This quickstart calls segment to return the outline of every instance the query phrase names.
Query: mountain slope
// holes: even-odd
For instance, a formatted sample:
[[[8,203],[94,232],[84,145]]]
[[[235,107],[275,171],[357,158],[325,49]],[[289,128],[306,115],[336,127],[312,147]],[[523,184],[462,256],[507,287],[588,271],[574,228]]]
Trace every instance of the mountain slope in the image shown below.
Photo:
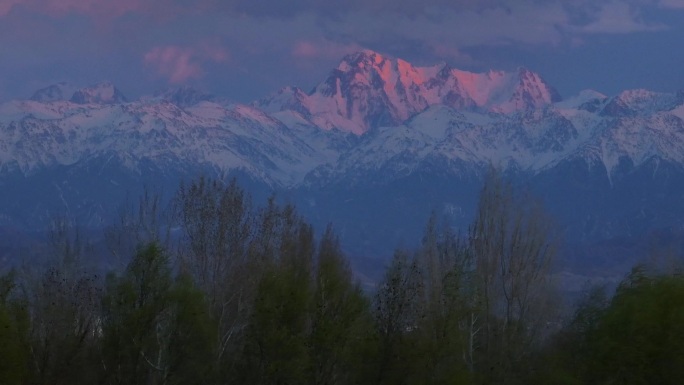
[[[482,111],[495,111],[507,113],[535,109],[560,100],[559,94],[538,75],[523,68],[514,73],[495,71],[479,74],[452,69],[445,64],[428,67],[416,67],[404,60],[385,57],[377,53],[366,50],[345,57],[337,68],[333,70],[325,81],[316,86],[309,95],[296,88],[286,88],[267,98],[258,101],[255,105],[267,111],[292,110],[300,112],[318,126],[325,129],[336,129],[361,135],[373,127],[397,125],[433,105],[444,105],[459,109]]]
[[[424,68],[367,50],[346,56],[310,93],[291,86],[249,105],[233,104],[187,87],[129,102],[111,82],[79,89],[62,83],[36,92],[32,98],[0,104],[0,199],[0,224],[36,227],[49,221],[49,213],[64,210],[94,226],[102,225],[125,195],[145,184],[161,184],[172,190],[180,181],[202,173],[218,177],[239,175],[264,192],[276,191],[299,206],[318,225],[335,222],[347,247],[362,253],[386,254],[401,241],[417,242],[425,218],[434,209],[464,230],[472,217],[481,176],[490,164],[497,165],[543,198],[556,217],[564,234],[580,242],[619,236],[636,236],[651,229],[684,226],[684,205],[678,195],[684,185],[684,95],[630,89],[612,97],[589,90],[564,100],[537,74],[525,69],[474,73],[451,68],[446,63]]]

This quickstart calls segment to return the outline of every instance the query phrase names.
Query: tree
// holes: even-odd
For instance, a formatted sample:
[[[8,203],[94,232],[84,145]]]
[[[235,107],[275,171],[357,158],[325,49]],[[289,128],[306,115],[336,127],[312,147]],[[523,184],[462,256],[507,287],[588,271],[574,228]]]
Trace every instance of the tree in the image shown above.
[[[287,206],[275,216],[263,217],[267,221],[276,220],[267,226],[268,233],[262,233],[257,237],[268,241],[253,251],[260,250],[270,255],[256,258],[264,261],[263,273],[259,280],[255,298],[246,333],[246,337],[238,371],[238,380],[243,383],[266,384],[302,384],[308,381],[310,370],[310,359],[308,347],[310,327],[309,310],[310,312],[312,287],[311,277],[314,246],[312,228],[299,217],[291,206]]]
[[[12,293],[15,289],[14,274],[11,273],[0,276],[0,383],[10,385],[14,385],[23,384],[28,375],[28,347],[26,342],[28,330],[28,318],[25,307],[22,303],[11,298]]]
[[[470,232],[469,241],[475,262],[477,281],[477,298],[482,310],[481,320],[482,326],[480,337],[482,353],[479,369],[486,381],[503,384],[519,381],[532,348],[541,338],[548,322],[553,319],[552,304],[554,291],[549,276],[554,250],[550,230],[550,221],[540,204],[516,192],[511,183],[505,180],[499,171],[490,169],[481,193],[475,220]]]
[[[418,265],[408,253],[403,251],[396,251],[383,280],[379,286],[374,299],[374,316],[378,339],[378,346],[377,369],[378,383],[401,383],[411,371],[412,358],[404,353],[413,349],[407,349],[409,333],[416,328],[422,313],[421,305],[422,282],[421,273]]]
[[[183,229],[187,248],[181,251],[181,268],[189,273],[200,286],[207,298],[214,317],[217,321],[215,334],[216,348],[215,366],[230,366],[234,364],[226,361],[240,350],[240,339],[246,327],[257,280],[254,276],[253,264],[250,260],[248,252],[254,236],[254,221],[250,197],[238,185],[234,178],[225,186],[219,181],[201,177],[188,186],[181,186],[175,199],[176,215]]]
[[[31,368],[32,376],[37,383],[68,384],[86,383],[93,380],[97,374],[89,369],[94,368],[93,361],[97,356],[97,335],[100,294],[99,285],[95,278],[87,275],[72,277],[64,271],[57,268],[50,268],[42,276],[36,287],[32,288],[31,294],[28,300],[31,320],[30,334],[31,354]]]
[[[114,263],[114,269],[124,269],[129,260],[137,251],[140,245],[155,243],[167,249],[171,247],[171,229],[172,219],[169,207],[165,205],[162,192],[145,187],[142,194],[137,201],[132,203],[126,202],[120,207],[117,221],[105,229],[104,234],[105,242],[113,260],[107,261],[110,265]]]
[[[187,239],[188,249],[184,255],[183,264],[201,283],[211,302],[220,306],[226,293],[225,281],[239,269],[241,263],[245,261],[248,245],[251,239],[253,223],[250,200],[246,193],[238,186],[236,180],[232,179],[226,187],[219,181],[201,177],[187,187],[182,185],[176,197],[177,214]]]
[[[537,350],[533,358],[528,365],[534,367],[536,371],[530,378],[530,383],[569,385],[591,384],[596,383],[596,367],[595,356],[592,351],[597,328],[609,304],[609,298],[605,286],[595,286],[587,288],[575,305],[574,311],[561,329],[552,334],[546,343]]]
[[[29,319],[28,340],[30,351],[30,381],[34,383],[67,384],[92,383],[97,375],[93,362],[97,362],[98,325],[101,289],[98,277],[83,267],[86,257],[92,258],[91,248],[83,239],[75,226],[63,219],[57,219],[53,223],[50,239],[51,249],[47,254],[49,258],[47,267],[43,269],[33,267],[25,272],[21,284],[21,288]]]
[[[470,383],[472,358],[475,346],[473,342],[477,330],[473,323],[475,311],[473,300],[472,260],[468,245],[447,226],[441,227],[437,225],[437,218],[434,213],[428,222],[421,247],[413,254],[397,251],[376,296],[375,315],[379,333],[380,347],[380,382],[415,384],[441,384]]]
[[[170,311],[171,316],[169,326],[171,330],[168,351],[169,370],[171,374],[167,383],[180,385],[191,384],[205,384],[216,377],[216,369],[211,363],[216,351],[216,342],[215,338],[216,322],[213,318],[204,293],[195,284],[191,276],[184,273],[176,277],[169,293]]]
[[[312,383],[323,385],[329,384],[350,383],[356,375],[367,374],[358,368],[360,363],[355,360],[363,355],[364,344],[367,337],[368,304],[360,288],[352,283],[352,274],[331,226],[328,226],[320,241],[317,256],[317,264],[314,276],[311,316],[310,356],[312,361]]]
[[[474,324],[477,319],[475,305],[473,299],[474,290],[472,281],[473,269],[472,256],[467,244],[446,225],[440,228],[437,224],[437,216],[433,213],[428,222],[421,247],[415,257],[421,271],[422,283],[422,314],[415,333],[419,339],[423,371],[420,375],[422,381],[435,384],[448,383],[468,383],[472,367],[472,357],[474,353],[474,340],[477,330]]]
[[[103,360],[105,380],[113,384],[169,384],[204,383],[211,373],[212,365],[207,362],[212,353],[210,320],[203,296],[186,276],[172,280],[166,256],[156,244],[149,244],[140,250],[129,264],[123,276],[119,277],[113,275],[109,277],[103,307]]]
[[[599,317],[595,327],[585,331],[589,349],[586,357],[589,376],[593,383],[674,384],[679,383],[684,374],[684,280],[681,275],[670,275],[652,276],[641,267],[636,267],[627,278],[620,283],[613,298],[608,306]]]

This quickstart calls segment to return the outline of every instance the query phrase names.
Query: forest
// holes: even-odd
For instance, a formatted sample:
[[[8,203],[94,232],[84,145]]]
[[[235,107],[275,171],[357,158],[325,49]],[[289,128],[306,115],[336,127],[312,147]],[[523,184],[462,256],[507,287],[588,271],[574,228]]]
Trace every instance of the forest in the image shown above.
[[[279,205],[274,197],[258,207],[234,179],[229,184],[203,177],[179,188],[168,211],[157,196],[145,195],[129,210],[122,210],[120,222],[108,228],[104,237],[110,254],[107,272],[92,268],[84,261],[97,260],[96,251],[71,227],[57,221],[51,234],[45,263],[28,263],[4,269],[0,279],[0,384],[70,385],[75,384],[525,384],[679,384],[684,376],[684,281],[679,264],[635,266],[616,288],[590,287],[571,309],[565,309],[552,273],[558,240],[542,205],[493,169],[484,180],[474,221],[465,233],[456,232],[434,215],[426,225],[421,245],[413,250],[397,249],[382,279],[373,290],[364,290],[355,279],[332,226],[318,235],[292,205]]]

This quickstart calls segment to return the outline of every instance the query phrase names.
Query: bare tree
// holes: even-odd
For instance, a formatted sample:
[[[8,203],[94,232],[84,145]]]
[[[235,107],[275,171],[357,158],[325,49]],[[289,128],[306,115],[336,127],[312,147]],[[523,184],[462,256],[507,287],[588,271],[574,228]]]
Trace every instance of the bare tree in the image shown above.
[[[175,214],[183,230],[185,247],[180,249],[181,269],[187,270],[206,294],[218,326],[216,333],[217,345],[217,365],[223,360],[230,349],[238,346],[232,342],[244,329],[249,316],[250,296],[256,280],[250,278],[250,264],[248,252],[254,235],[254,220],[250,197],[238,185],[234,178],[225,186],[221,181],[213,180],[202,177],[187,186],[181,186],[175,200]]]
[[[115,223],[105,229],[104,233],[106,245],[113,258],[112,262],[116,264],[115,269],[123,270],[132,256],[134,256],[141,245],[153,243],[158,244],[166,250],[171,250],[171,232],[172,220],[168,206],[164,202],[163,193],[145,186],[143,193],[136,201],[124,203],[120,208],[118,217]]]
[[[518,368],[533,344],[537,341],[548,320],[552,317],[551,306],[553,292],[549,274],[554,254],[550,222],[539,203],[527,197],[518,195],[510,182],[506,181],[499,171],[491,168],[481,192],[476,218],[470,232],[470,244],[476,261],[477,293],[481,308],[483,363],[499,383],[511,382],[511,373]]]
[[[472,254],[466,241],[460,236],[452,231],[448,224],[438,225],[437,216],[433,213],[428,222],[421,248],[416,255],[416,261],[421,271],[422,283],[422,308],[421,321],[419,325],[421,337],[426,346],[423,355],[427,361],[422,365],[430,369],[425,373],[435,384],[459,378],[465,381],[473,369],[472,365],[475,347],[475,341],[478,331],[474,294],[472,278],[474,270]]]
[[[96,347],[99,334],[100,301],[102,292],[100,279],[85,268],[85,261],[93,259],[95,254],[92,247],[83,238],[77,227],[64,218],[57,218],[53,222],[49,238],[50,244],[46,252],[48,258],[45,266],[31,266],[24,269],[21,282],[21,289],[27,305],[29,320],[29,335],[30,371],[37,383],[80,383],[92,380],[95,373],[87,371],[94,366],[88,364],[96,357]]]

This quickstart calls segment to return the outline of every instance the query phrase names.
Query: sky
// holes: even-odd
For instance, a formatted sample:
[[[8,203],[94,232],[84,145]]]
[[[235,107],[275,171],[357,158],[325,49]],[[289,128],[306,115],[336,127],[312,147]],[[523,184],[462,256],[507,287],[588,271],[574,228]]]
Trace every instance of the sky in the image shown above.
[[[130,100],[171,87],[190,86],[239,102],[251,102],[290,84],[308,90],[320,83],[345,55],[366,48],[422,66],[445,62],[456,68],[479,72],[491,69],[508,70],[525,67],[538,73],[566,98],[588,88],[613,96],[624,89],[643,88],[666,93],[684,89],[684,0],[0,0],[0,101],[30,97],[34,91],[62,80],[80,86],[111,80]]]

